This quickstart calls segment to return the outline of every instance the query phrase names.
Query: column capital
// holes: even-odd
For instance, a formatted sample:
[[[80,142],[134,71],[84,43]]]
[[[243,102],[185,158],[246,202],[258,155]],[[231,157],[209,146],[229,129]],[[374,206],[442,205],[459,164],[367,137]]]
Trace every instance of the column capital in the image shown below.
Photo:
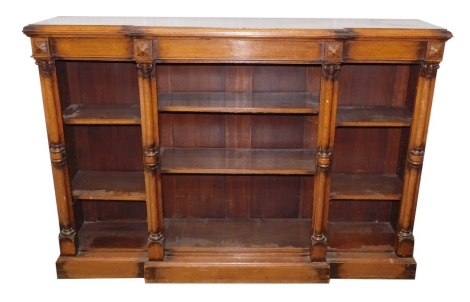
[[[435,78],[437,73],[437,69],[439,69],[439,63],[429,62],[422,62],[421,66],[420,71],[421,76],[427,78]]]
[[[332,80],[336,79],[339,73],[340,67],[341,65],[337,63],[324,63],[322,66],[322,73],[324,77],[330,80]]]

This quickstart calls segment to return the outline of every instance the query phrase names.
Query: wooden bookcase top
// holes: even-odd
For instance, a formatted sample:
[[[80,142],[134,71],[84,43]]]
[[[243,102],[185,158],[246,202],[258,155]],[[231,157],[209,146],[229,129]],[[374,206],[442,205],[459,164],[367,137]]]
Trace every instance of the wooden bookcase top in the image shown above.
[[[193,34],[211,36],[254,36],[258,37],[281,36],[288,37],[355,38],[375,36],[386,37],[406,38],[431,37],[438,39],[448,39],[452,37],[451,33],[445,29],[419,20],[409,19],[368,19],[284,18],[196,18],[168,17],[102,17],[60,16],[28,25],[23,30],[26,35],[31,36],[43,34],[47,32],[52,35],[70,33],[77,35],[101,34],[106,33],[111,34],[137,36],[157,35],[162,36],[175,36],[182,35],[187,36]]]

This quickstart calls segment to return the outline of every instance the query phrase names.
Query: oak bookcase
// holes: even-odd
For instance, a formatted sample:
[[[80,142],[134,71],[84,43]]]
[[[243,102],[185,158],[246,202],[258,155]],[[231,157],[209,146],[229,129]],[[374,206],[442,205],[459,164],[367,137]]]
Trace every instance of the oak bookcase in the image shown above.
[[[443,56],[445,42],[452,36],[447,30],[416,20],[280,19],[58,17],[26,26],[23,31],[31,40],[33,56],[39,68],[60,226],[60,256],[56,262],[58,278],[123,277],[144,277],[146,282],[327,282],[332,278],[415,278],[413,226],[436,73]]]

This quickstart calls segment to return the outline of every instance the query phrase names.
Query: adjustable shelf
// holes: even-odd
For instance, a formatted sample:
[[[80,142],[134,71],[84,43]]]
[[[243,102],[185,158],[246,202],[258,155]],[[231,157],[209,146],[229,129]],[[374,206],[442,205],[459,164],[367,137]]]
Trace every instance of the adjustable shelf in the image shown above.
[[[402,183],[396,175],[390,174],[374,174],[352,173],[333,173],[330,194],[330,199],[335,200],[335,199],[352,200],[400,200],[402,192]]]
[[[405,107],[381,106],[338,106],[337,111],[336,126],[339,127],[409,127],[411,123],[412,115],[410,111]]]
[[[144,176],[142,172],[128,172],[106,171],[78,171],[78,172],[72,181],[72,194],[75,199],[90,200],[142,201],[146,200]]]
[[[255,92],[251,93],[233,92],[173,92],[169,93],[158,93],[158,110],[161,112],[183,112],[228,113],[254,113],[285,114],[317,114],[319,108],[318,97],[318,93],[296,92]]]
[[[97,105],[87,105],[83,104],[79,105],[75,104],[67,107],[63,113],[64,123],[70,125],[140,125],[140,110],[139,105],[127,104]]]
[[[309,149],[241,149],[207,148],[162,148],[161,167],[162,173],[169,174],[266,174],[289,175],[313,175],[315,171],[315,150]]]

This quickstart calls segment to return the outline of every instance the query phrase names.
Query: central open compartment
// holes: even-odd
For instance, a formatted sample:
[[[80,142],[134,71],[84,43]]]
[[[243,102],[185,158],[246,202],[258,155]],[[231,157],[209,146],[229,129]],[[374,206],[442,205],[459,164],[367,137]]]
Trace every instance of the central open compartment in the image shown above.
[[[313,177],[315,170],[315,150],[318,115],[320,67],[307,65],[157,64],[156,70],[159,110],[159,119],[164,223],[165,249],[170,253],[177,250],[194,249],[206,250],[212,248],[231,250],[293,248],[298,251],[307,252],[309,248],[313,198]]]

